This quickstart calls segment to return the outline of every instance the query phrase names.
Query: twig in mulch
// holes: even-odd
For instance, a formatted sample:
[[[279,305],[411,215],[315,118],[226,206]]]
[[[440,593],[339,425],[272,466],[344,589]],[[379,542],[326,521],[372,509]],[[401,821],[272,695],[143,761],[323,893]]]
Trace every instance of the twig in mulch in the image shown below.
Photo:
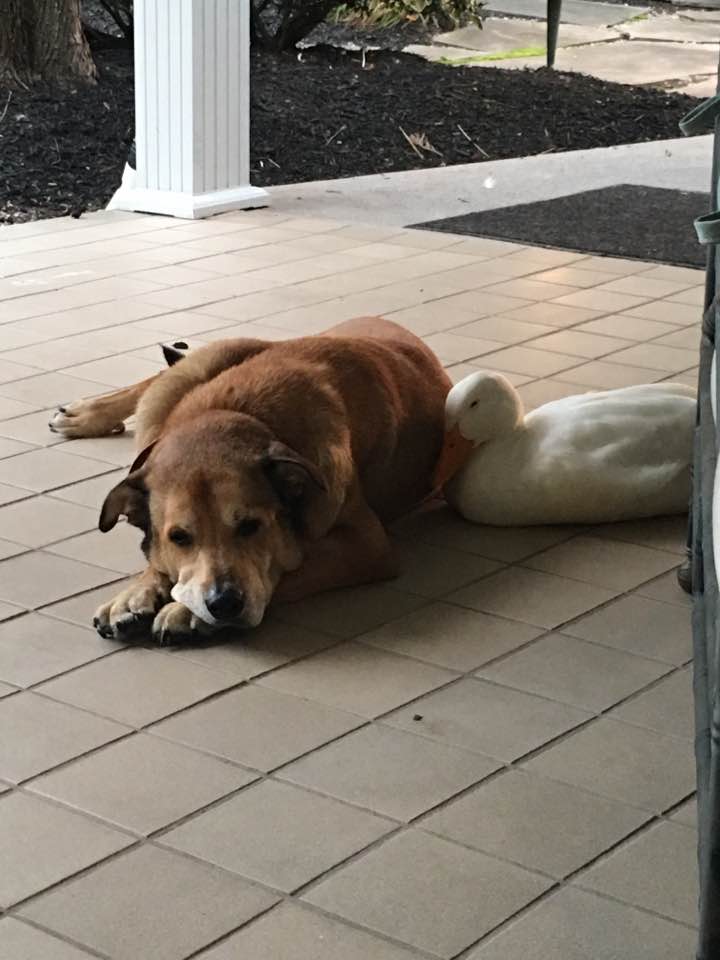
[[[12,96],[12,91],[9,91],[6,103],[4,108],[2,114],[0,114],[0,124],[2,123],[7,113]]]
[[[325,146],[329,146],[343,131],[347,129],[347,125],[343,124],[330,138],[325,141]]]
[[[489,154],[479,146],[479,144],[471,138],[460,124],[457,124],[457,128],[466,139],[467,141],[471,143],[478,152],[485,157],[489,159]]]
[[[439,157],[443,158],[443,154],[432,145],[426,133],[419,132],[408,135],[402,127],[398,127],[411,147],[420,158],[424,160],[422,151],[433,154]]]

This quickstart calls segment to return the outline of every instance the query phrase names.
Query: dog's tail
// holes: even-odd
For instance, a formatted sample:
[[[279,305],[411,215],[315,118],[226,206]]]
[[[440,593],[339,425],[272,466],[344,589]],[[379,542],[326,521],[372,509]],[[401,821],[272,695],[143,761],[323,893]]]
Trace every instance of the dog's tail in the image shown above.
[[[169,367],[171,367],[186,356],[186,352],[189,348],[188,344],[183,341],[178,341],[170,345],[161,344],[163,355]]]

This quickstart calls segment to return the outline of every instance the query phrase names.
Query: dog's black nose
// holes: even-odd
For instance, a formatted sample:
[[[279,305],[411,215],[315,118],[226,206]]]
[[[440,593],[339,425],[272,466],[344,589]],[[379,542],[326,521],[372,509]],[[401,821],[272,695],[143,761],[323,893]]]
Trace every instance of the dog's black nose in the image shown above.
[[[239,616],[243,609],[245,600],[244,594],[229,583],[221,582],[212,586],[206,596],[205,601],[208,612],[218,621],[227,621],[232,620]]]

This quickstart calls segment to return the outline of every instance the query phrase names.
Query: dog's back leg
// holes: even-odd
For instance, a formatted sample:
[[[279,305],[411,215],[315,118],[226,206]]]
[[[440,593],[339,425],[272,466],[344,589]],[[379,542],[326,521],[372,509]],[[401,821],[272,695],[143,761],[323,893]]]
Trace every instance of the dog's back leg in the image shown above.
[[[76,401],[59,407],[49,422],[49,429],[68,438],[100,437],[124,432],[124,421],[134,414],[141,397],[160,374],[157,374],[130,387],[94,398]]]

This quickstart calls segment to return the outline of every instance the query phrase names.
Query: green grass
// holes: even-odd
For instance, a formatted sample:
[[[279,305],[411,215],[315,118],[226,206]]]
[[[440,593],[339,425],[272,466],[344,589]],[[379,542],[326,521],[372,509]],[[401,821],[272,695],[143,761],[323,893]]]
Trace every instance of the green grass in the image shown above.
[[[474,63],[523,58],[542,57],[546,55],[547,51],[545,47],[537,46],[518,48],[508,51],[500,51],[468,57],[454,59],[449,57],[444,57],[440,59],[441,63],[454,66],[466,65]]]

